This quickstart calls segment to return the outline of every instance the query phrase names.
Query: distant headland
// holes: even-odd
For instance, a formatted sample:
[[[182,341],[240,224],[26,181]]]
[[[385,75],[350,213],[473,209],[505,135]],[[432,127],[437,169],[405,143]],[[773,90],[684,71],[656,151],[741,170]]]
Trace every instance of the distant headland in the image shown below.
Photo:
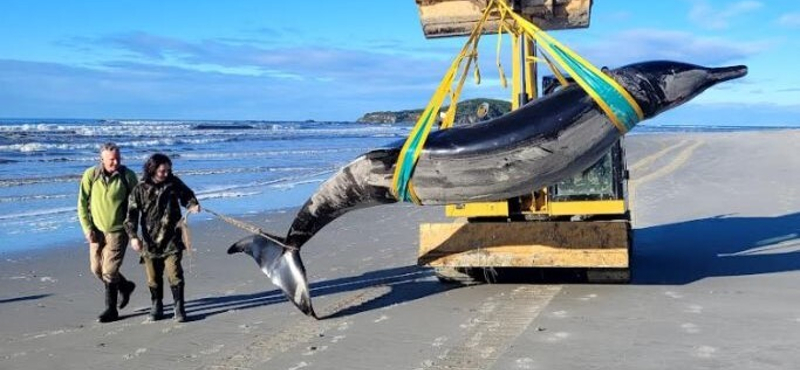
[[[478,111],[481,104],[488,103],[488,110],[484,119],[497,117],[509,112],[511,108],[511,103],[503,100],[493,99],[478,98],[459,102],[454,123],[459,124],[473,123],[482,120],[478,118]],[[387,123],[416,122],[422,113],[423,109],[416,109],[412,110],[392,111],[383,111],[366,113],[356,121],[363,123],[379,123],[383,124]],[[446,112],[449,106],[441,107],[441,112]]]

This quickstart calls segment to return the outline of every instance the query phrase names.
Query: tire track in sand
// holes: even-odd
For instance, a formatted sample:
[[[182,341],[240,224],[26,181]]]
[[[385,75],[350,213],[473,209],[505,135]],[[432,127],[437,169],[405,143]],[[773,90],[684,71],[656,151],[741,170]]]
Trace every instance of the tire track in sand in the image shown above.
[[[641,159],[634,164],[629,167],[629,171],[635,171],[641,168],[649,165],[666,154],[671,151],[682,146],[686,145],[689,141],[688,139],[684,139],[674,144],[661,149],[661,150],[646,157]]]
[[[510,293],[506,292],[487,298],[478,310],[478,316],[469,319],[462,327],[468,330],[462,342],[448,347],[434,360],[424,360],[421,369],[486,369],[491,367],[508,348],[513,341],[526,330],[529,325],[549,303],[554,296],[562,289],[562,285],[524,285],[516,288]]]
[[[634,206],[635,202],[637,188],[647,183],[665,176],[675,171],[683,166],[691,157],[696,149],[704,144],[704,140],[697,139],[690,145],[681,150],[670,163],[656,170],[645,175],[628,181],[629,204]],[[631,170],[635,170],[651,164],[656,160],[675,149],[685,145],[688,141],[684,140],[676,144],[663,149],[651,155],[640,160],[630,167]],[[635,212],[632,212],[632,220],[635,225]]]
[[[197,367],[198,369],[233,370],[264,368],[264,363],[268,362],[275,356],[318,338],[328,331],[347,326],[347,317],[324,318],[328,315],[322,314],[322,320],[316,320],[309,317],[303,316],[289,322],[277,333],[268,333],[258,336],[256,340],[245,344],[235,353],[219,359],[215,364]],[[391,292],[391,287],[387,285],[380,285],[366,288],[357,293],[351,295],[324,307],[320,312],[336,314],[350,307],[358,306],[383,296]]]

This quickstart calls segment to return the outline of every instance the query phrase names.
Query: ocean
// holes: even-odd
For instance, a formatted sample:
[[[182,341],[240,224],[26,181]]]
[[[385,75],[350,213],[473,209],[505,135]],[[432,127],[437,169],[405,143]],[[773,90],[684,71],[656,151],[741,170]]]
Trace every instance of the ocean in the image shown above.
[[[225,214],[240,215],[298,207],[312,194],[322,181],[360,154],[405,138],[411,130],[410,124],[365,124],[349,122],[304,122],[56,119],[0,119],[0,253],[4,253],[84,243],[76,212],[78,185],[83,170],[98,163],[100,144],[111,141],[121,146],[122,163],[141,175],[142,164],[149,155],[161,151],[173,159],[174,173],[193,189],[203,206]],[[710,131],[765,130],[765,127],[645,126],[636,127],[631,134]]]
[[[141,175],[143,163],[149,155],[159,152],[169,155],[173,161],[174,173],[192,188],[203,206],[225,214],[240,215],[300,206],[324,180],[361,153],[404,138],[412,126],[334,122],[193,121],[162,120],[5,119],[0,122],[0,241],[0,253],[43,248],[71,243],[84,243],[76,212],[77,199],[80,177],[84,170],[99,163],[98,146],[105,142],[115,142],[121,147],[122,163]]]

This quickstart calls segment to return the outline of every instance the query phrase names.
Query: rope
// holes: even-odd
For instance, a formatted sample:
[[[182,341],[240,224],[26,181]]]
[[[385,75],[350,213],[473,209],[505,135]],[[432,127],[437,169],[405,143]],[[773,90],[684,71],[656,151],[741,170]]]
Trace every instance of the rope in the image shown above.
[[[206,207],[203,207],[203,210],[219,218],[229,224],[234,226],[265,238],[277,244],[283,248],[288,250],[292,250],[296,251],[300,249],[299,248],[292,246],[287,245],[276,237],[265,232],[260,228],[240,220],[235,219],[231,217],[221,214]]]
[[[191,212],[185,212],[184,214],[177,224],[175,229],[179,229],[181,233],[182,240],[186,249],[185,250],[188,257],[188,267],[187,272],[189,275],[193,275],[194,258],[194,254],[193,250],[191,232],[188,223],[188,219]]]

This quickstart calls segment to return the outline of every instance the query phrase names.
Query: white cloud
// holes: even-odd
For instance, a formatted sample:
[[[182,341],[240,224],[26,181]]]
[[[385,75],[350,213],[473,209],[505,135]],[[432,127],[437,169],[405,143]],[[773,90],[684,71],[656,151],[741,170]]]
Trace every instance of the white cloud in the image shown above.
[[[604,64],[612,67],[645,60],[662,59],[673,60],[706,65],[715,65],[739,61],[764,51],[773,46],[773,42],[765,41],[753,41],[731,40],[714,37],[701,37],[689,32],[652,29],[634,29],[622,32],[601,42],[579,50],[587,58],[599,64]]]
[[[796,12],[792,13],[788,13],[781,16],[778,20],[778,24],[782,26],[792,28],[796,28],[800,27],[800,12]]]
[[[738,16],[746,14],[763,6],[761,2],[750,0],[745,0],[728,4],[721,9],[715,9],[707,1],[699,1],[695,2],[689,13],[689,19],[703,28],[719,30],[729,28],[731,19]]]

